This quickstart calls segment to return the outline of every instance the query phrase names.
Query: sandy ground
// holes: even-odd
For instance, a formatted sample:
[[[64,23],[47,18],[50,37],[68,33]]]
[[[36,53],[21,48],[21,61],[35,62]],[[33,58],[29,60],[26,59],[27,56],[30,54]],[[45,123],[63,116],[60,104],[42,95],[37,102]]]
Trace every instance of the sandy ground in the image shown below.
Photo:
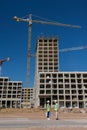
[[[12,109],[13,110],[9,110],[3,109],[4,110],[0,110],[0,118],[3,118],[8,117],[6,118],[17,117],[28,118],[33,120],[34,119],[46,119],[46,111],[44,110],[26,110],[28,109],[22,110],[16,110],[16,111]],[[87,127],[82,126],[80,127],[72,127],[68,126],[66,127],[59,127],[55,128],[57,127],[52,128],[48,128],[44,127],[45,128],[40,127],[36,128],[8,128],[10,129],[4,128],[2,129],[1,127],[0,130],[87,130]],[[76,120],[81,119],[87,119],[87,113],[79,113],[65,112],[60,112],[59,115],[59,120],[66,119],[78,119]],[[53,113],[51,119],[51,120],[55,120],[55,114],[56,113],[52,112]]]
[[[67,127],[55,128],[44,128],[38,127],[40,128],[11,128],[7,129],[7,128],[0,129],[1,130],[87,130],[87,128],[80,127],[76,128],[78,127]]]

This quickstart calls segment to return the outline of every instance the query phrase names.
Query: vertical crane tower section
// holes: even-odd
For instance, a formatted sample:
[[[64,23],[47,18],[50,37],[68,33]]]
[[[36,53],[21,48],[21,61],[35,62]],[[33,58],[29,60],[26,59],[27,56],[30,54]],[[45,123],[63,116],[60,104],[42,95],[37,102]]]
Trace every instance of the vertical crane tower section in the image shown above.
[[[26,85],[27,89],[29,86],[29,82],[30,78],[29,80],[30,74],[30,56],[31,52],[30,54],[31,48],[31,36],[32,26],[31,13],[29,16],[30,21],[29,19],[28,33],[28,49],[27,62],[27,70],[26,81]]]
[[[31,53],[30,55],[31,47],[31,39],[32,25],[32,14],[29,14],[29,18],[27,19],[18,18],[17,16],[14,16],[14,18],[12,18],[18,22],[28,22],[28,50],[27,54],[28,52],[27,57],[27,66],[26,79],[26,87],[29,88],[30,86],[29,87],[30,80],[29,82],[30,78],[29,79],[30,75],[30,61]]]
[[[7,58],[0,60],[0,77],[2,74],[1,75],[2,67],[3,62],[10,61],[10,57],[7,57]]]
[[[29,84],[30,80],[29,82],[30,78],[30,57],[34,56],[30,54],[31,46],[31,35],[32,27],[32,23],[37,23],[50,25],[59,26],[67,27],[74,28],[81,28],[81,26],[73,25],[69,24],[65,24],[57,22],[48,21],[44,20],[32,20],[32,14],[29,14],[29,18],[25,19],[21,18],[19,18],[16,16],[15,16],[12,18],[18,22],[28,22],[29,26],[28,27],[28,49],[27,62],[27,73],[26,77],[27,75],[26,80],[26,87],[30,88],[28,87],[30,87]]]

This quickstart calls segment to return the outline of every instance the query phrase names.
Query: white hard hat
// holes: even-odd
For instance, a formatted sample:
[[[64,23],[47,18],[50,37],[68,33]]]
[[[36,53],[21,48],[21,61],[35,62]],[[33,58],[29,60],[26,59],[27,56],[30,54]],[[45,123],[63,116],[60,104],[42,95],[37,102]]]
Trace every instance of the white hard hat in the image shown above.
[[[48,103],[51,101],[47,100],[47,104]]]
[[[58,100],[54,100],[55,104],[57,101]]]

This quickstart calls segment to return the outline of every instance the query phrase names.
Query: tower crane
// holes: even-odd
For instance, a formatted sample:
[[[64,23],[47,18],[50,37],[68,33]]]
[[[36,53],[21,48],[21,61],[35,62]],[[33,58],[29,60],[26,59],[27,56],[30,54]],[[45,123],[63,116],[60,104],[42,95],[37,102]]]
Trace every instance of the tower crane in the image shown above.
[[[80,46],[78,47],[74,47],[61,49],[60,48],[59,52],[66,52],[78,50],[87,49],[87,46]]]
[[[3,62],[10,61],[10,57],[7,57],[7,58],[0,60],[0,77],[1,75],[2,66]]]
[[[24,19],[26,18],[20,18],[16,16],[15,16],[12,18],[18,22],[27,22],[29,26],[28,27],[28,48],[27,61],[27,73],[26,77],[27,75],[26,80],[26,87],[29,87],[29,83],[30,71],[30,57],[33,55],[30,54],[31,46],[31,38],[32,24],[33,23],[45,24],[49,25],[60,26],[74,28],[81,28],[81,26],[73,25],[69,24],[65,24],[57,22],[53,22],[44,20],[33,20],[32,18],[32,14],[29,14],[29,18]]]

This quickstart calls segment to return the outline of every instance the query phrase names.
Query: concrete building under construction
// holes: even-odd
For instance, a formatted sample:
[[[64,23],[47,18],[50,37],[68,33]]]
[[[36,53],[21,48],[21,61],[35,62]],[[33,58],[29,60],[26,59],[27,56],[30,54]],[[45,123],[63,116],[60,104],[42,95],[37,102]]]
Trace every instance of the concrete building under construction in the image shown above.
[[[31,103],[33,96],[33,88],[23,88],[22,85],[22,81],[12,81],[7,77],[0,77],[0,108],[23,108],[27,107],[27,108],[31,107],[32,104]]]
[[[0,107],[9,108],[20,108],[21,106],[21,98],[22,86],[22,82],[20,81],[9,81],[11,80],[7,77],[0,77]]]
[[[54,104],[54,100],[57,100],[61,108],[62,107],[76,107],[83,108],[87,107],[87,72],[60,72],[59,69],[59,58],[58,37],[40,37],[37,39],[36,54],[36,64],[35,73],[34,88],[23,88],[22,83],[22,81],[12,81],[7,77],[0,77],[0,109],[1,107],[8,108],[29,108],[34,106],[36,107],[40,106],[44,108],[46,107],[46,101],[49,100],[52,108]]]
[[[36,56],[36,67],[35,78],[34,93],[35,107],[36,107],[40,106],[45,108],[46,106],[46,101],[49,100],[50,100],[51,107],[53,106],[54,100],[57,100],[60,105],[60,107],[76,107],[83,108],[87,107],[87,72],[60,72],[59,69],[59,62],[58,41],[58,37],[39,37],[37,41]]]
[[[33,88],[22,88],[22,92],[21,105],[22,108],[29,108],[33,107]]]

